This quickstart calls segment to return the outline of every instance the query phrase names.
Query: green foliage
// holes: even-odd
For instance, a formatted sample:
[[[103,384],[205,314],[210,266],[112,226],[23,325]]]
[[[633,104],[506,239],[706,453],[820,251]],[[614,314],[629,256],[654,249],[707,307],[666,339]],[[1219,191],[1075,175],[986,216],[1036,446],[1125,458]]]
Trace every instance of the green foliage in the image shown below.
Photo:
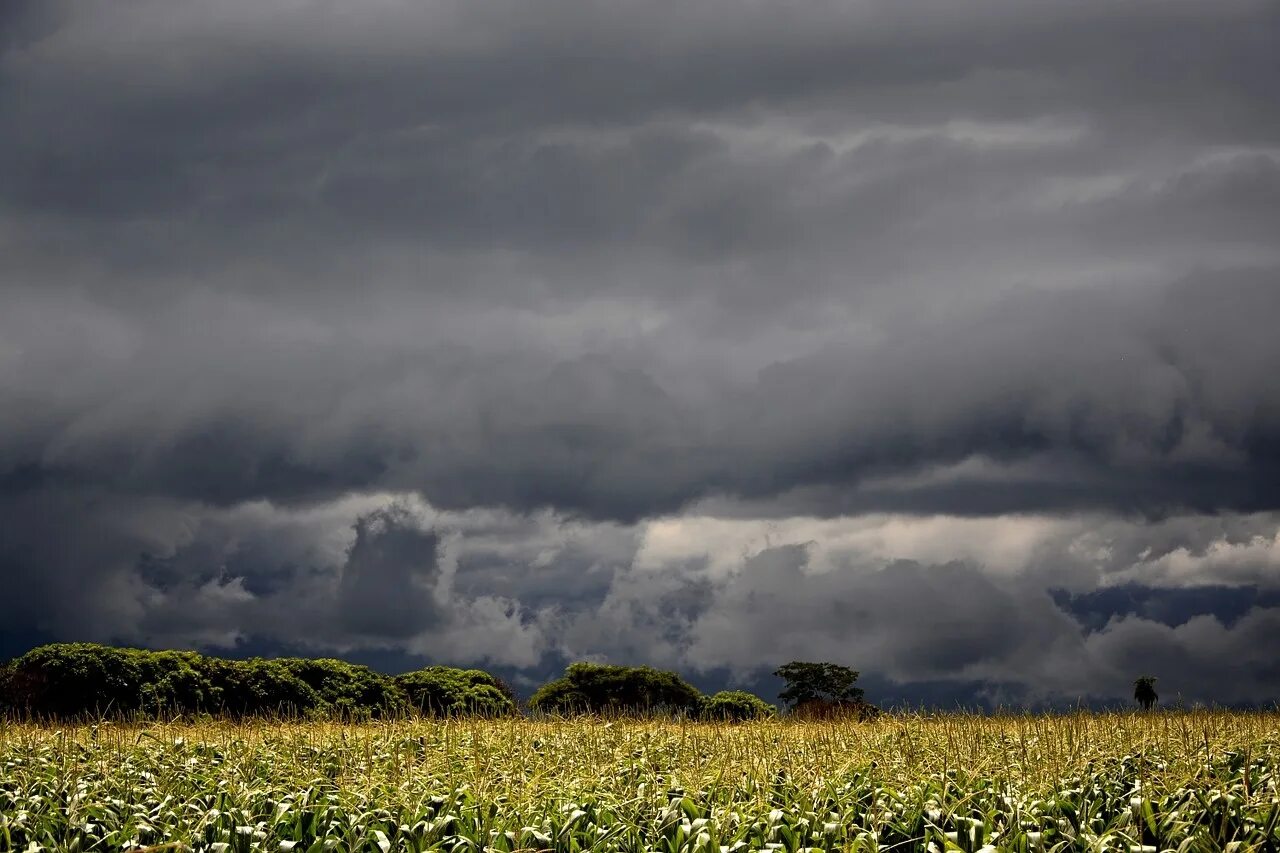
[[[743,721],[767,718],[776,715],[776,708],[755,695],[745,691],[721,691],[709,697],[704,698],[700,715],[707,720]]]
[[[138,710],[142,699],[140,689],[143,683],[141,661],[144,653],[134,649],[121,649],[86,643],[44,645],[32,650],[14,661],[14,681],[21,691],[17,703],[39,713],[56,716],[120,714]]]
[[[305,659],[301,658],[233,660],[211,657],[188,651],[154,651],[73,643],[42,646],[0,668],[0,713],[58,719],[121,717],[167,718],[181,715],[224,714],[236,717],[266,716],[319,718],[332,717],[353,720],[393,717],[428,707],[433,713],[497,715],[515,710],[514,696],[501,681],[482,671],[435,667],[393,678],[365,667],[334,659]]]
[[[397,676],[394,682],[403,693],[410,708],[419,713],[436,716],[451,716],[461,714],[473,714],[492,717],[513,713],[516,709],[514,697],[500,680],[481,670],[464,670],[441,666],[434,666]]]
[[[1144,853],[1265,853],[1280,849],[1280,716],[1273,713],[1194,712],[990,717],[956,715],[897,717],[869,724],[764,720],[729,727],[666,721],[403,720],[374,725],[276,722],[66,726],[0,725],[0,850],[338,853],[513,853],[517,851],[711,853],[851,851],[855,853]]]
[[[11,714],[20,710],[20,692],[16,681],[17,675],[12,662],[0,663],[0,714]]]
[[[320,715],[327,710],[318,692],[294,673],[284,661],[256,658],[242,661],[204,658],[212,679],[220,688],[221,706],[213,710],[239,717],[266,715],[290,717]]]
[[[791,708],[819,703],[836,705],[859,704],[863,702],[863,690],[854,685],[861,673],[850,668],[827,662],[822,663],[793,661],[778,668],[773,674],[785,680],[786,685],[778,696]]]
[[[531,699],[529,705],[533,710],[566,714],[589,713],[648,713],[657,712],[698,714],[703,698],[699,691],[673,672],[657,670],[646,666],[633,667],[580,662],[569,665],[564,676],[542,686]]]
[[[406,696],[395,681],[367,667],[335,659],[286,658],[277,661],[315,693],[322,708],[350,719],[367,719],[403,713],[407,708]]]
[[[223,689],[210,678],[206,658],[192,651],[164,651],[156,652],[129,650],[137,661],[139,683],[136,687],[138,710],[151,714],[187,713],[220,708],[223,703]]]

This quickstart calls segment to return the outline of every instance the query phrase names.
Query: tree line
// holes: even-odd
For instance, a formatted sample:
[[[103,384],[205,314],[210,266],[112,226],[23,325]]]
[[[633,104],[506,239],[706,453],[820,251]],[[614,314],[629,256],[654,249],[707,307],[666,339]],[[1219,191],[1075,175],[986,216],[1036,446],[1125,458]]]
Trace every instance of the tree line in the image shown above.
[[[381,719],[415,715],[450,716],[504,716],[522,711],[515,692],[499,678],[482,670],[435,666],[393,676],[337,659],[281,658],[224,659],[191,651],[157,651],[82,643],[59,643],[39,647],[0,666],[0,713],[10,717],[57,719],[167,717],[196,714],[238,717],[271,716],[304,718]],[[541,686],[526,704],[529,712],[547,714],[667,714],[686,718],[734,721],[764,718],[777,714],[779,709],[755,695],[738,689],[705,695],[674,672],[645,667],[582,663],[569,664],[564,675]],[[870,716],[877,713],[855,685],[859,672],[833,663],[791,662],[774,673],[787,683],[780,696],[788,712],[806,716]]]
[[[202,714],[244,717],[268,715],[313,718],[375,719],[418,713],[438,715],[475,714],[496,716],[513,711],[517,702],[513,691],[503,681],[481,670],[434,666],[391,677],[366,667],[334,659],[287,658],[235,660],[203,655],[192,651],[157,651],[68,642],[37,647],[0,668],[0,707],[10,715],[42,718],[155,717]]]

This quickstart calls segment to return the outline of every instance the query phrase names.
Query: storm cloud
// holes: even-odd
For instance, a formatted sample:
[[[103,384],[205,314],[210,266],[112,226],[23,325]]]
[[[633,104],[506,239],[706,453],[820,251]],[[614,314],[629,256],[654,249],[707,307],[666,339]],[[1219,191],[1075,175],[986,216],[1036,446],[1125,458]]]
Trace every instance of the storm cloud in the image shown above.
[[[786,658],[850,662],[889,692],[949,682],[978,702],[1117,698],[1141,669],[1197,700],[1273,700],[1280,674],[1255,648],[1276,623],[1280,494],[1280,247],[1280,9],[1265,0],[1084,2],[581,3],[199,2],[5,3],[0,12],[0,574],[19,615],[0,634],[6,650],[41,639],[89,639],[226,649],[294,648],[506,666],[531,678],[572,657],[661,664],[747,684]]]

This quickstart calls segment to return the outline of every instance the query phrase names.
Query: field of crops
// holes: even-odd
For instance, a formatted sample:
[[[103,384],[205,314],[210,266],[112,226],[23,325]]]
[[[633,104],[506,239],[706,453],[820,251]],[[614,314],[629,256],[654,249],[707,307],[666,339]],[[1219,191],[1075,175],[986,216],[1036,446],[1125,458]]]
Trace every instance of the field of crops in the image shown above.
[[[218,851],[563,850],[697,851],[780,850],[1280,850],[1280,714],[1215,712],[1046,716],[888,716],[870,723],[773,721],[736,725],[620,721],[409,721],[353,726],[319,723],[106,724],[68,728],[0,723],[0,850],[188,849]]]

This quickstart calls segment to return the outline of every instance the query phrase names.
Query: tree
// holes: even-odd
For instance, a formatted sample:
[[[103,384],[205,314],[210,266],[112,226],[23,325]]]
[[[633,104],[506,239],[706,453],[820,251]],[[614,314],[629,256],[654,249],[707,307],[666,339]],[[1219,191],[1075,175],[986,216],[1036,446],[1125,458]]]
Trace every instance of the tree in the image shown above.
[[[142,673],[139,664],[146,654],[137,650],[116,648],[87,643],[67,643],[41,646],[28,652],[13,662],[14,681],[22,685],[25,692],[20,704],[39,715],[61,717],[119,715],[139,710]]]
[[[394,677],[343,660],[297,658],[233,660],[202,655],[193,651],[157,651],[75,643],[46,645],[0,667],[0,714],[72,719],[108,717],[169,717],[182,714],[225,714],[233,717],[270,716],[356,720],[394,717],[409,711],[444,715],[477,714],[495,716],[516,711],[515,695],[500,679],[482,671],[434,667]]]
[[[658,670],[645,666],[631,667],[580,662],[569,665],[564,676],[539,687],[528,704],[532,710],[562,713],[649,713],[655,711],[695,714],[699,711],[703,697],[700,692],[673,672]]]
[[[263,715],[278,717],[296,717],[321,715],[326,709],[318,692],[295,674],[284,661],[276,659],[253,658],[245,660],[230,660],[218,658],[204,658],[212,682],[218,686],[222,701],[220,712],[236,717],[249,717]]]
[[[774,672],[775,676],[782,678],[786,681],[786,687],[778,695],[792,709],[805,704],[817,702],[836,704],[860,704],[863,700],[863,689],[853,686],[861,673],[850,668],[827,662],[818,663],[794,661],[781,666]]]
[[[1134,680],[1134,698],[1144,710],[1149,710],[1155,705],[1159,698],[1155,689],[1156,677],[1143,675]]]
[[[772,717],[777,712],[774,707],[755,695],[744,691],[732,690],[734,691],[722,691],[704,699],[701,712],[702,717],[707,720],[730,721],[734,722]]]
[[[397,676],[394,681],[405,692],[410,707],[418,713],[436,716],[476,715],[494,717],[515,713],[516,704],[509,688],[499,679],[484,671],[472,669],[465,670],[442,666],[432,666],[427,668]]]
[[[396,715],[403,712],[407,706],[405,694],[393,680],[367,667],[334,659],[284,658],[277,662],[315,692],[319,699],[318,713],[335,715],[347,719],[366,719]]]

